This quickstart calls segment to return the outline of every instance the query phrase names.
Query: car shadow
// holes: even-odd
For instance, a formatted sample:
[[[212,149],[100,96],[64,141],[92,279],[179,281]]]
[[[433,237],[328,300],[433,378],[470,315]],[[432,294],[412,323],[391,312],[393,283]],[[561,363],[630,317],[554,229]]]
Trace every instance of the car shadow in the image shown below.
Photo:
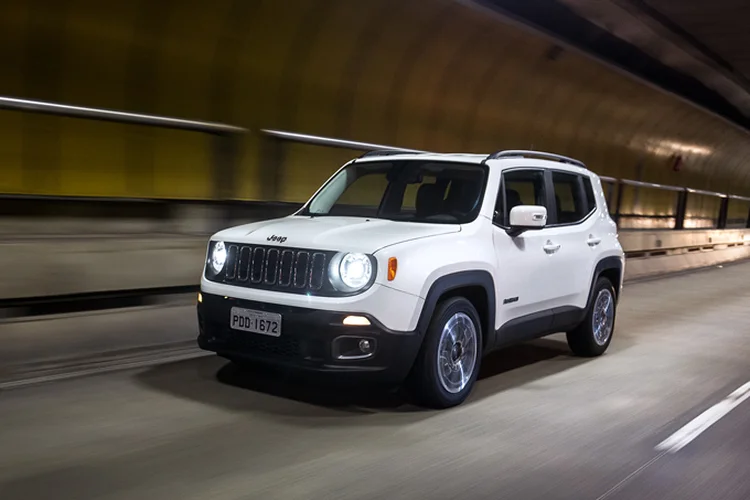
[[[337,417],[375,414],[408,415],[428,414],[424,410],[413,404],[402,388],[391,388],[368,385],[355,385],[326,378],[306,376],[293,372],[257,364],[240,366],[215,356],[208,356],[158,365],[143,371],[136,375],[138,382],[150,388],[172,395],[235,412],[243,412],[291,419],[314,418],[319,424],[329,419],[338,420]]]
[[[302,425],[325,425],[327,421],[338,425],[357,420],[348,417],[378,415],[385,418],[367,418],[368,424],[392,424],[397,421],[407,422],[428,418],[436,412],[417,406],[405,389],[353,384],[319,377],[302,376],[296,373],[260,365],[238,366],[213,355],[194,359],[163,364],[145,370],[136,375],[138,382],[154,390],[235,412],[246,412],[294,421],[309,420]],[[503,349],[491,354],[484,359],[476,387],[466,404],[472,404],[500,393],[576,366],[585,361],[571,356],[564,344],[553,340],[542,340]]]
[[[589,362],[593,358],[582,358],[573,356],[568,347],[566,341],[552,338],[547,338],[508,347],[489,354],[483,359],[476,386],[468,402],[481,400],[520,386],[529,386],[534,382]]]

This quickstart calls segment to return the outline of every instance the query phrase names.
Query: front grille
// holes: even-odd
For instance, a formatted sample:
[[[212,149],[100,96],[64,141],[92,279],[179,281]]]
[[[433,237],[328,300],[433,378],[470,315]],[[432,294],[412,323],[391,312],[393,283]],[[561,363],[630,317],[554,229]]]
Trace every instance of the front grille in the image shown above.
[[[231,285],[304,294],[325,294],[335,292],[327,279],[327,267],[335,252],[263,246],[254,246],[230,243],[226,243],[227,253],[227,260],[221,273],[215,277],[207,276],[211,280]]]

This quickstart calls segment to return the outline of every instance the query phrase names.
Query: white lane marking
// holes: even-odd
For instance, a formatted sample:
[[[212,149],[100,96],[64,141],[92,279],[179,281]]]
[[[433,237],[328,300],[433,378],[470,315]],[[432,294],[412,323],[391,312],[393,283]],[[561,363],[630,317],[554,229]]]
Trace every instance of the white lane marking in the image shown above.
[[[750,397],[750,381],[734,391],[723,400],[705,411],[662,442],[655,449],[659,451],[664,451],[668,453],[675,453],[691,442],[712,425],[726,415],[733,409]]]

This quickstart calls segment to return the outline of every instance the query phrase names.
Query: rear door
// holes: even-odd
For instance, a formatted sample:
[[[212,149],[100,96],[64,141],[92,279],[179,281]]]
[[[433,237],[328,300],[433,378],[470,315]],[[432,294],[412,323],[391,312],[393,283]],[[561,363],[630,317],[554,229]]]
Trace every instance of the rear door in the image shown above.
[[[552,305],[557,308],[584,308],[590,287],[590,278],[596,256],[596,246],[601,240],[601,236],[595,234],[596,224],[596,202],[587,192],[583,174],[551,169],[548,173],[548,191],[554,195],[549,202],[553,207],[548,216],[547,236],[556,250],[550,255],[549,282]]]

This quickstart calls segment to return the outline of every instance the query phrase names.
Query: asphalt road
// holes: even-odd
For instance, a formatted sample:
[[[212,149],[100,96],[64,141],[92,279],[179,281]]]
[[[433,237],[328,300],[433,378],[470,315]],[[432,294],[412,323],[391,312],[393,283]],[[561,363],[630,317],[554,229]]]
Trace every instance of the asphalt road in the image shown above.
[[[615,338],[608,354],[595,360],[574,359],[559,336],[501,351],[484,362],[482,377],[466,405],[442,413],[414,408],[402,395],[333,387],[265,371],[241,372],[216,357],[207,357],[0,391],[0,500],[73,499],[265,499],[592,499],[697,499],[748,500],[750,490],[750,400],[741,403],[678,452],[656,451],[657,445],[750,379],[750,264],[743,264],[627,286],[620,306]],[[150,318],[164,328],[185,329],[186,325]],[[133,311],[133,325],[138,323],[143,311]],[[127,335],[126,320],[119,323],[123,335]],[[54,332],[55,321],[45,323],[45,328]]]

